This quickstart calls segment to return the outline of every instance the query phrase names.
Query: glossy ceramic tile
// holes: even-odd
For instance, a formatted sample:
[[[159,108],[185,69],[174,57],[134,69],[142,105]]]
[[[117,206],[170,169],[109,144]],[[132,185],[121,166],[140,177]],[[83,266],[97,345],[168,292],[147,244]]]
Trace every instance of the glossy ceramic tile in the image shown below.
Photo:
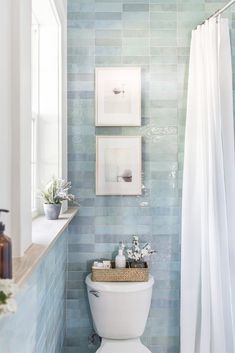
[[[68,28],[69,57],[68,61],[69,77],[68,107],[69,135],[69,177],[80,196],[81,211],[69,228],[67,311],[65,353],[88,353],[96,350],[88,342],[88,337],[92,332],[91,320],[85,292],[84,279],[90,268],[93,258],[114,256],[119,240],[130,242],[132,233],[139,234],[144,241],[150,241],[159,252],[152,260],[151,271],[156,281],[149,320],[143,339],[152,353],[179,353],[179,300],[180,278],[180,216],[183,148],[186,105],[189,51],[191,31],[197,23],[201,22],[212,8],[221,6],[221,2],[200,0],[68,0],[69,15]],[[139,197],[95,197],[95,134],[113,135],[143,135],[143,176],[144,194]],[[142,70],[142,127],[111,128],[107,127],[86,130],[85,126],[94,127],[94,71],[96,66],[140,66]],[[84,14],[83,23],[79,24],[79,10]],[[83,75],[82,83],[77,75]]]
[[[0,353],[61,353],[65,335],[65,296],[66,274],[67,252],[67,233],[63,233],[53,246],[38,265],[33,273],[19,289],[16,297],[17,301],[18,309],[16,313],[10,316],[0,319],[1,332],[0,337]]]

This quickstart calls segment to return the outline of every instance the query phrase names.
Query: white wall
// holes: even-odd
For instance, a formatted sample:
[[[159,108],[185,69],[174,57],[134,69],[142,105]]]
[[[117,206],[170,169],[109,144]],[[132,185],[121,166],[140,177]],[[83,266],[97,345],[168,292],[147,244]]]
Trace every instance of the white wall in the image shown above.
[[[0,107],[1,111],[0,118],[0,164],[1,168],[0,179],[0,207],[10,209],[10,216],[5,216],[7,219],[7,226],[6,233],[12,236],[13,242],[13,251],[16,256],[21,255],[24,249],[30,245],[31,239],[31,222],[30,191],[26,192],[30,186],[30,129],[31,103],[30,94],[31,90],[30,71],[30,34],[29,30],[31,27],[31,4],[30,0],[26,0],[23,2],[17,2],[9,0],[1,0],[0,23],[0,45],[1,49],[0,62]],[[19,237],[23,233],[25,237]]]
[[[12,125],[11,131],[12,141],[11,182],[11,188],[12,192],[11,199],[11,233],[14,242],[13,253],[16,256],[21,256],[24,252],[31,244],[31,233],[32,235],[31,218],[31,0],[17,1],[12,0],[11,20],[12,28],[12,32],[11,41],[12,45],[11,58],[12,83],[11,96],[11,103],[12,109],[11,113]]]
[[[0,61],[0,133],[0,170],[1,168],[0,177],[0,208],[4,208],[11,209],[11,184],[10,180],[11,176],[10,168],[11,164],[11,141],[10,137],[11,121],[11,27],[10,23],[11,15],[11,1],[7,0],[1,0],[0,23],[0,46],[1,50]],[[7,221],[7,232],[10,233],[10,218],[3,215],[4,221]]]

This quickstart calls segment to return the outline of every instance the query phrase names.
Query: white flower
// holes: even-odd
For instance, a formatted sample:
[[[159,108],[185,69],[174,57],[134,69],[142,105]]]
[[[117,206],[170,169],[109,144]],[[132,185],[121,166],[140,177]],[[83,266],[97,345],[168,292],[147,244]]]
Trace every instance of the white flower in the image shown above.
[[[13,280],[9,279],[0,279],[0,291],[3,291],[7,296],[10,295],[14,295],[15,293],[15,285]]]
[[[9,300],[8,298],[7,304],[7,308],[8,312],[14,313],[14,311],[15,313],[17,309],[17,305],[15,299],[11,298]]]
[[[1,280],[0,281],[0,316],[3,315],[5,315],[9,313],[13,313],[16,311],[17,307],[16,302],[14,298],[16,290],[16,287],[13,281],[14,280],[3,279]]]
[[[155,250],[152,250],[150,245],[151,244],[147,243],[142,247],[144,248],[140,248],[138,236],[133,235],[132,246],[132,248],[131,249],[127,249],[127,254],[129,259],[136,261],[138,261],[144,258],[145,257],[149,256],[155,252]]]

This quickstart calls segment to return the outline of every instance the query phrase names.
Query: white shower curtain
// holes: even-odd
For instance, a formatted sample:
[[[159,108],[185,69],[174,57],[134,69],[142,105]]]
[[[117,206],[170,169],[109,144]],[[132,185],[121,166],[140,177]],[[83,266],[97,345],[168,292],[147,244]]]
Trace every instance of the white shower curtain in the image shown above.
[[[183,188],[182,225],[181,296],[181,353],[235,353],[235,331],[234,327],[235,311],[235,182],[234,149],[233,108],[231,54],[228,20],[219,18],[210,20],[193,31],[191,46],[186,131]]]

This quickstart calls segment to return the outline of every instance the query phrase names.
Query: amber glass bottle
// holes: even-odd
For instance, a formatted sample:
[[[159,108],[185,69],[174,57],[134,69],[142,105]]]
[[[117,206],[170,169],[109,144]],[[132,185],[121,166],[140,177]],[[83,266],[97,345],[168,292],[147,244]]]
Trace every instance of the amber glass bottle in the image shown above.
[[[11,279],[12,277],[12,243],[10,238],[4,234],[5,229],[5,225],[1,222],[0,223],[0,278],[5,279]],[[9,212],[9,211],[1,209],[0,208],[0,213],[3,212]]]

